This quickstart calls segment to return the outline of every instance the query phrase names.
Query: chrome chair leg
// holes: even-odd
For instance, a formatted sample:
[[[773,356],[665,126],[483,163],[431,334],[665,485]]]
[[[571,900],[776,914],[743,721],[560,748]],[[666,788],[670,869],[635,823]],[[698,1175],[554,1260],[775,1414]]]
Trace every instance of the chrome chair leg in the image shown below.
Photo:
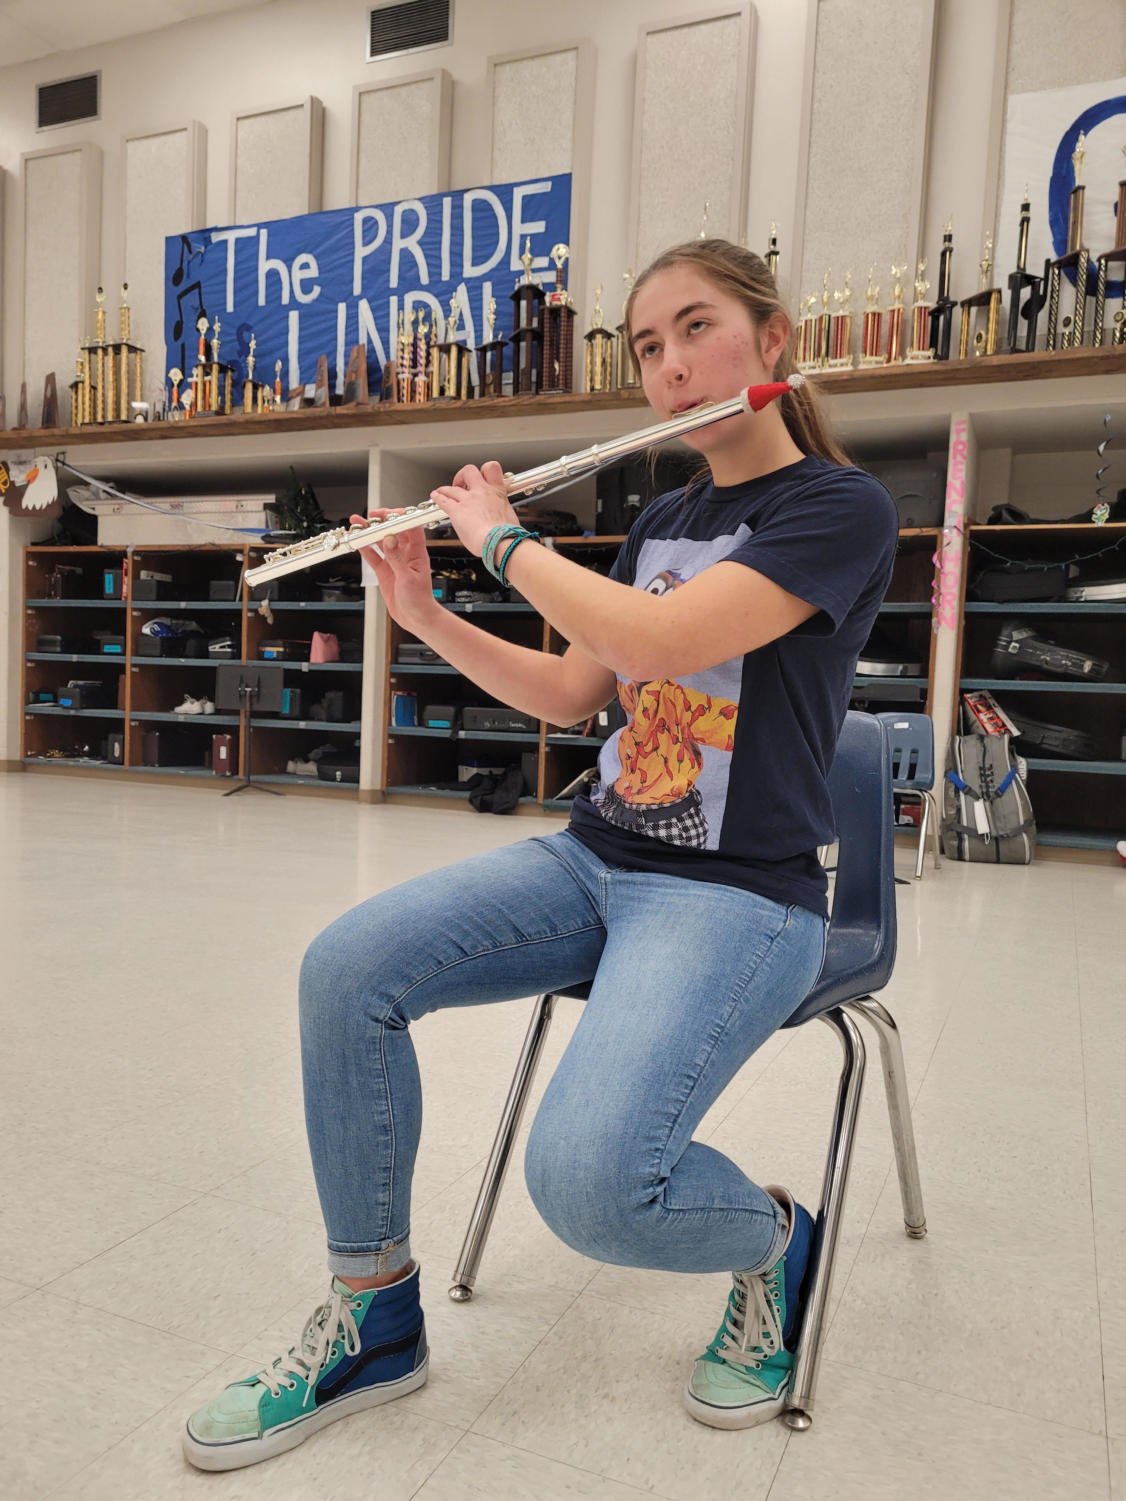
[[[937,803],[931,791],[925,791],[925,797],[930,809],[931,827],[934,865],[936,870],[941,869],[940,848],[940,823]]]
[[[820,1358],[822,1334],[833,1274],[865,1068],[865,1046],[858,1027],[842,1008],[836,1007],[819,1017],[833,1028],[841,1042],[844,1058],[838,1089],[832,1133],[823,1183],[821,1203],[815,1230],[809,1286],[795,1353],[793,1372],[782,1418],[788,1427],[799,1430],[809,1429]]]
[[[921,879],[924,865],[928,828],[930,816],[930,807],[924,794],[914,793],[919,799],[921,814],[915,873],[915,879]]]
[[[906,1233],[914,1239],[926,1236],[926,1223],[899,1028],[894,1019],[882,1003],[869,996],[847,1003],[847,1008],[866,1017],[876,1031],[880,1046],[888,1108],[895,1151]]]
[[[553,1015],[556,997],[552,992],[539,996],[531,1018],[491,1152],[449,1290],[449,1297],[456,1302],[469,1301],[472,1297],[477,1274],[528,1097]]]

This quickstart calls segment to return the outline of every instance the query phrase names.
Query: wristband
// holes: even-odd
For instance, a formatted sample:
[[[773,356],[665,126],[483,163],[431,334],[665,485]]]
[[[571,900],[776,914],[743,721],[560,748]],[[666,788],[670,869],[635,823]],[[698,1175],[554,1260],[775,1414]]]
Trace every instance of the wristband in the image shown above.
[[[482,560],[486,568],[503,586],[507,587],[506,567],[513,551],[523,540],[538,540],[540,534],[510,523],[496,526],[487,534],[482,550]]]

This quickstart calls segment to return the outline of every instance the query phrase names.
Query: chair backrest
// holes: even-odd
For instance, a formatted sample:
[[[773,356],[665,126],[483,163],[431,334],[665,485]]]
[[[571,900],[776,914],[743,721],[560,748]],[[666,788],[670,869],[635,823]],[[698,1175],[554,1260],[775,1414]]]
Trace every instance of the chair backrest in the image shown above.
[[[892,780],[897,788],[917,790],[930,790],[934,783],[934,737],[932,720],[927,714],[885,712],[874,716],[884,724],[889,744]]]
[[[785,1025],[796,1026],[834,1005],[884,987],[894,966],[897,938],[895,897],[893,804],[889,746],[882,717],[853,711],[847,712],[828,780],[838,835],[837,865],[825,960],[817,984]]]

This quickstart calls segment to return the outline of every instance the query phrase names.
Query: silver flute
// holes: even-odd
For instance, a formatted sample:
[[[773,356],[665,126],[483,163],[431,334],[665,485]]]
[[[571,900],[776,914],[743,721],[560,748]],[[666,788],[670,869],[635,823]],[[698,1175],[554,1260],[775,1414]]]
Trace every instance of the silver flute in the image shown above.
[[[591,473],[614,461],[730,417],[755,412],[804,383],[804,377],[796,372],[786,381],[748,387],[737,396],[723,402],[690,408],[672,419],[521,472],[504,476],[509,496],[522,496],[527,500],[557,482]],[[451,520],[446,511],[429,499],[377,521],[337,528],[271,552],[262,563],[245,571],[246,582],[252,586],[313,566],[331,557],[378,545],[386,537],[417,528],[433,529]]]

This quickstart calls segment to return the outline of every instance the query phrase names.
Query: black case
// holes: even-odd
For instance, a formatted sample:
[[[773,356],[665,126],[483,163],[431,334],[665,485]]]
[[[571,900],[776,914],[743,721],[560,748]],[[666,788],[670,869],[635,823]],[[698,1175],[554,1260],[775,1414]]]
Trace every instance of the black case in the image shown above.
[[[1083,761],[1096,759],[1096,744],[1093,737],[1082,731],[1033,719],[1005,705],[1004,712],[1020,732],[1015,743],[1021,754],[1038,753]]]
[[[1021,563],[1007,563],[984,569],[970,584],[969,593],[979,601],[996,603],[1053,601],[1063,599],[1068,583],[1068,568],[1063,564],[1040,567],[1030,567]]]
[[[211,580],[209,584],[209,601],[235,601],[238,597],[238,587],[236,581],[221,579],[219,580]]]
[[[319,780],[328,782],[358,784],[359,779],[359,761],[358,752],[354,749],[325,751],[317,761],[317,775]]]
[[[69,652],[78,648],[73,644],[69,644],[66,638],[57,634],[49,633],[38,635],[36,639],[36,651],[40,653],[60,653]]]
[[[170,587],[161,580],[151,579],[145,579],[135,576],[132,585],[132,598],[133,602],[142,601],[154,601],[171,597]]]
[[[153,657],[179,657],[184,655],[183,649],[184,637],[159,637],[142,633],[138,638],[137,655]]]
[[[115,764],[123,764],[124,758],[124,731],[113,731],[105,739],[103,743],[103,758],[108,762]]]
[[[991,657],[991,673],[996,678],[1012,678],[1025,669],[1055,676],[1086,681],[1102,681],[1107,675],[1110,663],[1085,652],[1061,647],[1018,621],[1008,621],[1003,624]]]
[[[60,707],[75,709],[110,708],[113,703],[113,695],[110,685],[94,680],[72,680],[57,690],[56,701]]]
[[[426,727],[453,730],[457,729],[459,712],[458,706],[450,704],[429,704],[424,706],[421,718],[421,724]]]
[[[946,475],[944,469],[918,461],[890,461],[866,466],[869,472],[882,483],[889,492],[896,506],[900,528],[933,528],[942,526],[944,517]]]
[[[534,732],[538,730],[538,722],[528,715],[510,708],[499,706],[497,707],[466,707],[462,714],[463,726],[466,730],[501,732]]]

